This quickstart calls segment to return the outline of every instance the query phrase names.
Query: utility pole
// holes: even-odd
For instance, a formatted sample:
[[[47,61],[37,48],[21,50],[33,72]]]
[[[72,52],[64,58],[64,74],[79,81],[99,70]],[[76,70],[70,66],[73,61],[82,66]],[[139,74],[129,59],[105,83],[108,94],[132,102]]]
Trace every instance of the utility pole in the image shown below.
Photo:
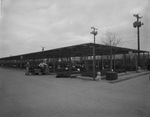
[[[41,46],[42,50],[42,55],[41,56],[44,62],[44,51],[45,47]]]
[[[44,51],[45,47],[41,46],[42,50],[42,53]]]
[[[94,30],[91,32],[90,33],[94,35],[94,39],[93,52],[93,80],[95,80],[95,38],[98,33],[96,30],[99,30],[94,27],[92,27],[90,28]]]
[[[140,27],[145,24],[141,23],[142,22],[138,20],[140,19],[143,18],[138,15],[140,14],[134,14],[133,16],[137,18],[137,22],[136,20],[133,24],[134,29],[135,28],[137,28],[137,34],[138,48],[138,66],[140,66]]]

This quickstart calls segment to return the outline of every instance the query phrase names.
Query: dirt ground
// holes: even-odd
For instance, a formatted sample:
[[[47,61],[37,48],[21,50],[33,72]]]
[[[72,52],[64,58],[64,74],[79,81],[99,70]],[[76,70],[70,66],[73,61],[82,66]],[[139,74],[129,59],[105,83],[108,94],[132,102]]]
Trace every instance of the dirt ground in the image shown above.
[[[145,75],[132,79],[117,83],[100,82],[88,80],[73,78],[57,78],[53,75],[39,75],[25,76],[24,71],[10,69],[6,69],[0,68],[0,117],[150,117],[150,82],[148,79],[149,75]]]

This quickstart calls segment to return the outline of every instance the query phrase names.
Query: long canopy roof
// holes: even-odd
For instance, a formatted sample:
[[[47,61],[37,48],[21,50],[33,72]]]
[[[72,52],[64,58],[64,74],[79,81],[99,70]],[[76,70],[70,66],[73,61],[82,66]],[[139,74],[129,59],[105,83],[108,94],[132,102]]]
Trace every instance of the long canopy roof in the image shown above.
[[[70,57],[77,57],[88,56],[92,56],[93,54],[93,46],[95,46],[95,51],[96,55],[109,55],[110,53],[110,46],[106,45],[90,43],[86,43],[82,44],[76,45],[65,47],[49,50],[38,52],[31,53],[19,55],[9,57],[1,58],[0,60],[10,60],[15,59],[13,60],[28,59],[36,59],[49,58],[53,58]],[[135,49],[131,49],[127,48],[119,47],[112,46],[112,50],[113,54],[128,54],[131,50],[133,53],[137,53],[139,51]],[[140,53],[149,52],[147,51],[146,51],[140,50]]]

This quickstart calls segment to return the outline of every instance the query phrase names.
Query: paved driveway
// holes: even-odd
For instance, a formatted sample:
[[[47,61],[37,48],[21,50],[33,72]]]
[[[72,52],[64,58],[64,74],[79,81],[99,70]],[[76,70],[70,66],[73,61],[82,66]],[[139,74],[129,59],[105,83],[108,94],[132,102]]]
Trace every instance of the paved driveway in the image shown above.
[[[98,82],[89,80],[65,78],[57,78],[53,75],[41,75],[25,76],[23,71],[19,71],[11,69],[4,69],[0,68],[0,117],[150,117],[150,81],[148,81],[148,75],[141,76],[139,77],[122,82],[112,84],[107,82]]]

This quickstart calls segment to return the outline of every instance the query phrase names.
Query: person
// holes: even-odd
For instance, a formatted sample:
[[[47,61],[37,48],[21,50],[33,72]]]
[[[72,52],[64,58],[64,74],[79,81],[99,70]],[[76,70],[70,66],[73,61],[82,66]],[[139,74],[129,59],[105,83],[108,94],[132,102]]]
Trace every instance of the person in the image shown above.
[[[97,81],[101,80],[101,72],[97,72],[97,75],[95,79]]]
[[[29,73],[30,63],[28,61],[26,64],[26,71],[25,75],[29,75]]]

